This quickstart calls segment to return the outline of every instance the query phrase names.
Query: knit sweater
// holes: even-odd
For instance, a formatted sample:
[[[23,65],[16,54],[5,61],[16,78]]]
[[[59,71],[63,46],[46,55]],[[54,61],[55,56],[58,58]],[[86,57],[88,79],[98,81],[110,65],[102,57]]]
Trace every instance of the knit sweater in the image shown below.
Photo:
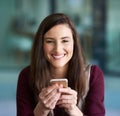
[[[104,78],[102,70],[97,66],[92,64],[90,74],[89,86],[89,90],[85,99],[85,107],[83,111],[82,111],[85,116],[105,116],[104,98]],[[17,116],[34,116],[33,111],[35,107],[35,102],[32,91],[29,86],[28,79],[29,79],[30,71],[30,67],[26,67],[20,72],[18,80],[17,89],[16,99],[17,105]],[[70,116],[66,113],[65,113],[64,109],[61,109],[57,107],[52,111],[54,112],[54,116]]]

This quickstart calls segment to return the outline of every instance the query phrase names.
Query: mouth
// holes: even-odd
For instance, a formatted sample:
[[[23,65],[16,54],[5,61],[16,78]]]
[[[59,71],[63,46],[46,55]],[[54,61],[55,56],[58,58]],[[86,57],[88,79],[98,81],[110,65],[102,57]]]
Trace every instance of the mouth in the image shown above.
[[[64,57],[65,55],[66,54],[58,55],[54,55],[53,53],[52,57],[56,60],[58,60]]]

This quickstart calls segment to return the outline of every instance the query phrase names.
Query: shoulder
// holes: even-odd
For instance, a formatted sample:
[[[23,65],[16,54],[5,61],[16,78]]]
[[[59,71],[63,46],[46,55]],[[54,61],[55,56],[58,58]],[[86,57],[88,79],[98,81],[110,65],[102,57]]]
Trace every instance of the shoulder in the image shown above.
[[[103,72],[100,67],[96,65],[93,65],[91,66],[90,77],[89,89],[86,99],[86,104],[84,113],[88,115],[93,116],[98,115],[103,116],[105,115],[104,100],[104,77]]]
[[[92,65],[91,68],[91,74],[93,75],[97,75],[102,74],[103,76],[103,72],[100,67],[96,65]]]
[[[25,75],[30,73],[30,66],[28,66],[26,67],[21,70],[19,75]]]
[[[104,81],[104,75],[102,70],[99,66],[95,65],[93,65],[91,66],[90,79],[90,85],[93,85],[101,82],[102,84]]]
[[[18,77],[17,90],[17,96],[19,96],[22,92],[23,96],[26,95],[27,91],[28,93],[30,89],[29,86],[30,88],[29,84],[30,70],[30,66],[28,66],[23,69],[21,71]]]
[[[30,66],[26,66],[28,67],[23,68],[20,73],[19,76],[17,85],[16,98],[17,110],[17,114],[20,116],[30,115],[33,116],[33,112],[34,104],[35,100],[34,102],[34,95],[29,85],[29,81],[28,81],[30,74]]]
[[[28,80],[30,73],[30,66],[28,66],[24,68],[20,71],[18,81],[18,84],[20,82],[21,83],[27,81],[28,81]]]

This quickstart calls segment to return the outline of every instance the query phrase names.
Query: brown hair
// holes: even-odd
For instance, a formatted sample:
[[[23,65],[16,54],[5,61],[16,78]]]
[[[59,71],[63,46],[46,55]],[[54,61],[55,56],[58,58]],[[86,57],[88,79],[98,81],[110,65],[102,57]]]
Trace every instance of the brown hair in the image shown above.
[[[82,98],[85,92],[85,86],[86,80],[84,71],[85,65],[85,61],[83,57],[82,48],[80,44],[79,38],[74,26],[72,22],[65,14],[60,13],[56,13],[48,16],[43,20],[39,27],[34,39],[33,48],[32,46],[31,63],[31,70],[30,85],[32,89],[33,87],[33,92],[35,95],[37,97],[42,88],[43,88],[49,85],[49,81],[51,78],[49,67],[49,63],[46,59],[44,55],[43,44],[44,34],[50,29],[54,26],[57,25],[61,24],[65,24],[69,25],[69,26],[72,31],[74,42],[74,48],[73,55],[70,61],[69,60],[69,65],[67,73],[68,84],[69,86],[70,87],[78,92],[78,100]]]

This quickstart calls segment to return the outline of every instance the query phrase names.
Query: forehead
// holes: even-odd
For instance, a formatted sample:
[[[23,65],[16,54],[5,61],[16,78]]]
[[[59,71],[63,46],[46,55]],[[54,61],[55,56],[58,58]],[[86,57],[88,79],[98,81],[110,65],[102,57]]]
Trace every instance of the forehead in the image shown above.
[[[53,35],[51,36],[56,35],[69,35],[70,34],[71,36],[72,32],[72,31],[68,24],[58,24],[60,25],[56,25],[54,26],[45,33],[44,37],[48,36],[48,35],[50,36]]]

